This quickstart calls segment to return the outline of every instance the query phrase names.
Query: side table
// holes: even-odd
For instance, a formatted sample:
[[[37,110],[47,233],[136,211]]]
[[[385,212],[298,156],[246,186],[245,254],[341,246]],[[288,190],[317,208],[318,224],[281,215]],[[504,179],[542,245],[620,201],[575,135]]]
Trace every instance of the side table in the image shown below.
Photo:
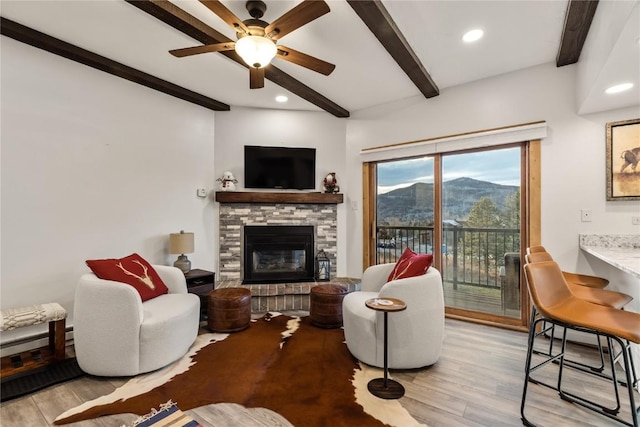
[[[405,392],[404,387],[398,382],[388,378],[388,313],[405,310],[407,306],[404,301],[394,298],[374,298],[365,301],[365,305],[369,308],[378,311],[382,311],[384,315],[384,377],[373,379],[367,385],[369,391],[376,396],[385,399],[397,399],[403,396]]]
[[[208,307],[208,294],[215,288],[215,273],[210,271],[198,269],[193,269],[186,273],[185,276],[188,292],[198,295],[200,297],[201,305],[200,316],[201,320],[206,319]]]

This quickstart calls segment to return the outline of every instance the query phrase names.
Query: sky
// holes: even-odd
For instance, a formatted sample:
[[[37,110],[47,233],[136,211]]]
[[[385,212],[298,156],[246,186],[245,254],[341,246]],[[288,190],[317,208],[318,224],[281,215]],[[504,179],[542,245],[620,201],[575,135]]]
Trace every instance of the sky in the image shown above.
[[[448,181],[459,178],[464,177],[506,185],[520,185],[520,147],[449,155],[442,156],[443,166],[443,180]],[[383,194],[398,188],[407,187],[417,182],[434,183],[433,170],[434,159],[430,157],[422,157],[413,159],[388,162],[378,164],[378,194]]]

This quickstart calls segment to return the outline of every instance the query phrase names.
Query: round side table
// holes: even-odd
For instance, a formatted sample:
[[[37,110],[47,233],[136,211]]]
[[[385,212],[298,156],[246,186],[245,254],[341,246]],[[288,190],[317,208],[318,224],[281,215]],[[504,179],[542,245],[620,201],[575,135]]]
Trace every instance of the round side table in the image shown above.
[[[369,391],[375,396],[385,399],[397,399],[403,396],[405,392],[404,387],[398,382],[388,378],[388,313],[405,310],[407,306],[405,302],[399,299],[393,298],[374,298],[365,301],[365,305],[369,308],[378,311],[382,311],[384,315],[384,377],[373,379],[367,385]]]

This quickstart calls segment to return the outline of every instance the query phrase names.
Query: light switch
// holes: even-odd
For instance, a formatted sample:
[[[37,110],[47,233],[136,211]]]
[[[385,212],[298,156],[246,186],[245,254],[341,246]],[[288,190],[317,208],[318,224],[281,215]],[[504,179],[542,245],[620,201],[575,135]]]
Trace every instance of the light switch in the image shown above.
[[[206,189],[204,188],[198,188],[197,191],[197,196],[202,198],[206,197]]]

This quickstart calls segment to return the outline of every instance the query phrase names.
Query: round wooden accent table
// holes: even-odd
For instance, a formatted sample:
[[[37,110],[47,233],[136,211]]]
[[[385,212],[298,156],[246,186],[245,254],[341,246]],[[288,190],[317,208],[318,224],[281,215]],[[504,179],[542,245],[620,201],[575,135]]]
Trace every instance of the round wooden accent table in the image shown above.
[[[218,332],[235,332],[243,330],[249,327],[251,319],[251,293],[249,289],[245,288],[222,288],[211,291],[208,295],[208,328],[213,331]]]
[[[323,328],[337,328],[341,327],[343,323],[342,310],[342,302],[344,297],[348,292],[347,288],[343,286],[335,284],[322,284],[311,287],[310,294],[310,320],[313,325]]]
[[[393,298],[374,298],[365,301],[366,306],[374,310],[384,312],[384,377],[373,379],[368,383],[368,390],[375,396],[385,399],[397,399],[403,396],[405,392],[404,387],[398,382],[394,380],[388,379],[388,313],[405,310],[407,306],[405,302],[399,299]]]

